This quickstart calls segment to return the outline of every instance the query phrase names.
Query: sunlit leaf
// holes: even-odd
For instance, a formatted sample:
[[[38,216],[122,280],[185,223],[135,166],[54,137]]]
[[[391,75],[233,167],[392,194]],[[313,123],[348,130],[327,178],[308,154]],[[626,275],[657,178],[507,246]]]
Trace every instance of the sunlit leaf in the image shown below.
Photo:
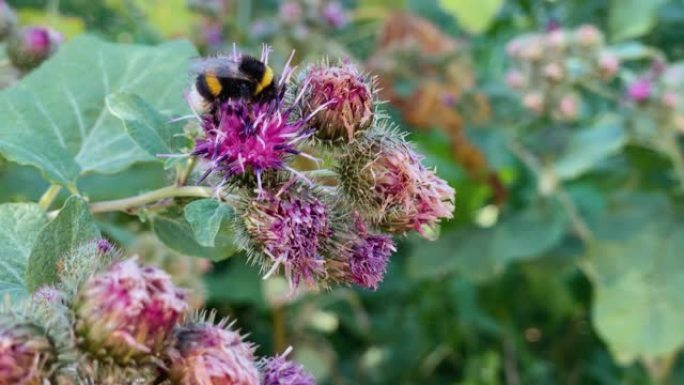
[[[458,19],[460,25],[469,32],[477,34],[485,32],[493,21],[503,2],[502,0],[481,0],[477,1],[471,0],[439,0],[440,4],[445,11],[450,13]]]
[[[215,247],[210,247],[202,246],[195,237],[191,225],[181,216],[172,216],[158,216],[153,219],[153,229],[158,238],[167,246],[185,255],[207,258],[216,261],[222,260],[231,256],[238,250],[232,233],[230,229],[224,226],[214,239]]]
[[[608,21],[611,38],[615,41],[638,37],[648,32],[654,27],[656,19],[656,12],[659,7],[666,2],[664,0],[611,0],[609,16]]]
[[[120,171],[139,161],[155,159],[137,146],[125,132],[122,122],[111,114],[104,101],[111,94],[119,92],[135,93],[156,109],[165,112],[184,113],[186,108],[182,96],[187,70],[187,60],[196,53],[188,42],[171,42],[155,47],[106,43],[93,37],[78,37],[62,47],[56,55],[13,87],[0,91],[0,153],[10,160],[41,169],[47,178],[59,184],[73,186],[80,175],[90,172],[109,173]]]

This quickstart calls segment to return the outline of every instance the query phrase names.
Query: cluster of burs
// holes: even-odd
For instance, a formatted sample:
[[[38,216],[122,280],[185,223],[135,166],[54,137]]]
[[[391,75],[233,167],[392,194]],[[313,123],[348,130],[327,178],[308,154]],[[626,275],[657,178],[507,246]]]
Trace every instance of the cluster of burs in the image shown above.
[[[314,379],[301,365],[288,359],[289,350],[278,356],[256,358],[254,345],[250,343],[226,320],[217,321],[214,313],[203,311],[190,311],[186,291],[175,286],[167,273],[155,267],[142,265],[136,258],[125,258],[105,240],[88,242],[59,260],[58,280],[55,284],[38,288],[24,305],[0,309],[0,385],[97,385],[172,384],[195,385],[283,385],[287,384],[314,385]]]
[[[292,290],[302,287],[328,287],[334,284],[353,284],[374,290],[382,280],[390,255],[396,248],[391,236],[414,231],[428,238],[435,234],[440,220],[451,217],[454,209],[454,190],[431,169],[422,164],[423,157],[397,132],[379,111],[372,78],[347,61],[307,65],[297,76],[287,63],[280,77],[274,76],[267,65],[260,69],[259,63],[268,63],[266,51],[260,60],[236,54],[224,59],[257,75],[252,97],[220,97],[222,87],[236,86],[238,79],[219,78],[230,74],[228,69],[205,67],[198,83],[203,95],[220,95],[215,99],[197,103],[197,95],[188,97],[196,107],[201,129],[192,154],[201,161],[202,179],[213,184],[225,201],[235,209],[234,224],[239,242],[254,263],[260,264],[266,277],[282,271]]]
[[[620,59],[604,46],[604,37],[602,32],[592,25],[583,25],[574,30],[555,28],[546,33],[525,34],[515,38],[507,45],[507,53],[513,62],[513,67],[506,76],[506,81],[509,86],[520,93],[522,105],[537,116],[547,116],[558,121],[575,121],[581,113],[582,97],[576,90],[578,84],[582,83],[590,85],[610,82],[620,70]]]

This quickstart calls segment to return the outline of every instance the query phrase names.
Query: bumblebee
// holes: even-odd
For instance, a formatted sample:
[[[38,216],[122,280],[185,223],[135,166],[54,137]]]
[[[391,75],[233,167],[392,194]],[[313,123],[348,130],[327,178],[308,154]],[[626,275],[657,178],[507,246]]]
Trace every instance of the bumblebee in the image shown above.
[[[192,63],[191,71],[196,75],[193,89],[190,94],[190,101],[196,111],[202,112],[209,110],[219,102],[229,99],[237,99],[241,98],[259,101],[267,101],[275,98],[277,93],[273,71],[267,64],[251,56],[242,55],[238,57],[228,56],[198,59]]]

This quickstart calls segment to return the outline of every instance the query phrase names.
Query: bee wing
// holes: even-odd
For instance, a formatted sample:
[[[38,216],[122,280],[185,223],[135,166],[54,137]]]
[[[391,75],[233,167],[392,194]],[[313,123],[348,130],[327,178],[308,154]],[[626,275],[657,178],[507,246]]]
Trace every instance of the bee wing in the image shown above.
[[[239,71],[239,62],[229,57],[213,57],[211,58],[200,58],[192,60],[190,67],[191,72],[195,74],[210,73],[214,74],[219,77],[234,78],[248,80],[252,80],[248,77]]]

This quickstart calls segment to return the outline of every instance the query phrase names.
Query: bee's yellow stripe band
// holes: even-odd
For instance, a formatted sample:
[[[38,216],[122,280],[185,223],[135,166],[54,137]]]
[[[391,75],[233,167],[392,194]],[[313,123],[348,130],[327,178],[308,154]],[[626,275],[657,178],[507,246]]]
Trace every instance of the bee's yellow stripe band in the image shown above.
[[[206,85],[213,96],[216,97],[221,93],[222,89],[222,87],[220,82],[216,75],[212,73],[207,73],[205,76]]]
[[[264,74],[262,78],[258,84],[257,85],[255,90],[255,94],[258,94],[273,81],[273,77],[274,75],[272,69],[268,66],[266,66]]]

